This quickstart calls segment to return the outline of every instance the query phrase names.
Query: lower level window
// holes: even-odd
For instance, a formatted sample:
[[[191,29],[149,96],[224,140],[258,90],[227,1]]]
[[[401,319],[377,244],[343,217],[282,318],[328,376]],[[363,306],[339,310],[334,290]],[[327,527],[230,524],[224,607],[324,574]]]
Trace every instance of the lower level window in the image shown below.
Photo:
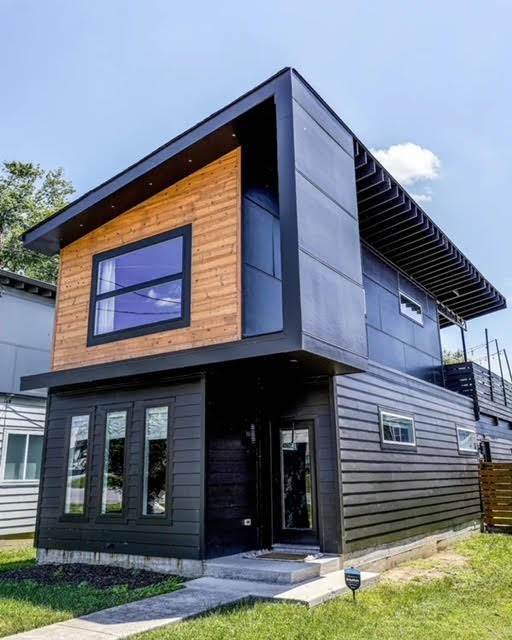
[[[460,451],[473,453],[477,451],[477,439],[476,432],[473,430],[460,427],[457,427],[458,445]]]
[[[162,516],[166,514],[168,441],[168,406],[146,408],[145,421],[144,477],[143,515]]]
[[[83,515],[85,511],[85,496],[87,481],[87,467],[89,435],[89,415],[84,415],[80,416],[73,416],[71,420],[70,433],[70,440],[68,458],[65,509],[65,514],[70,514]]]
[[[415,432],[414,419],[411,417],[381,411],[380,415],[382,439],[384,443],[413,446],[416,444],[415,437]]]
[[[40,476],[43,435],[28,434],[8,433],[4,471],[4,480],[27,481],[38,480]]]
[[[127,412],[127,410],[121,411],[113,411],[107,412],[106,417],[103,479],[102,505],[102,514],[121,514],[123,510],[124,470]]]

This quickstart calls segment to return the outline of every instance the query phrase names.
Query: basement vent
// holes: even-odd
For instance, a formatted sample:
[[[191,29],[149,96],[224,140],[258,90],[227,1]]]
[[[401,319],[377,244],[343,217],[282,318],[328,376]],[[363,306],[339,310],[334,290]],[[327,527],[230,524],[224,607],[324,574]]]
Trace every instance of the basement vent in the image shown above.
[[[423,325],[423,316],[422,309],[421,305],[408,296],[400,292],[399,295],[400,306],[400,310],[401,314],[405,316],[422,325]]]

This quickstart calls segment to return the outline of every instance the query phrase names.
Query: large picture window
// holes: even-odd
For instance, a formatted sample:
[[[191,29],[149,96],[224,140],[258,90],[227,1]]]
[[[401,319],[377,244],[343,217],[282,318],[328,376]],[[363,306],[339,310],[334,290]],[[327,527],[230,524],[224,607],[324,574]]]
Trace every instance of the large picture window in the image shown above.
[[[191,225],[184,227],[94,256],[88,343],[95,344],[189,325],[190,295],[190,263]]]
[[[6,436],[7,440],[3,479],[9,481],[38,481],[40,476],[43,436],[34,434],[7,433]]]
[[[71,417],[67,473],[65,507],[64,514],[80,515],[84,515],[85,509],[87,480],[89,437],[89,415],[81,415]]]

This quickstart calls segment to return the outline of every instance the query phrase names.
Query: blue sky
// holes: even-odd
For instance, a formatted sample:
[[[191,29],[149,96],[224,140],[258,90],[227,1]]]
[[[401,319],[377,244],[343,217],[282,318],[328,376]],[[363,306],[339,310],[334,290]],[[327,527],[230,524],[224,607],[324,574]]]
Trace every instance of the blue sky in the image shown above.
[[[297,68],[369,147],[381,150],[410,142],[432,152],[439,162],[438,177],[429,180],[428,172],[406,188],[429,198],[422,206],[475,264],[508,297],[512,300],[512,219],[509,209],[509,174],[512,169],[512,120],[511,39],[512,5],[505,0],[416,2],[409,0],[287,2],[280,0],[196,2],[180,3],[161,0],[89,0],[80,3],[63,0],[0,0],[0,67],[2,83],[0,106],[0,160],[36,161],[46,168],[62,166],[79,194],[95,186],[288,64]],[[511,309],[471,322],[467,344],[482,344],[484,326],[512,353]],[[459,339],[453,332],[446,339],[448,346],[458,347]]]

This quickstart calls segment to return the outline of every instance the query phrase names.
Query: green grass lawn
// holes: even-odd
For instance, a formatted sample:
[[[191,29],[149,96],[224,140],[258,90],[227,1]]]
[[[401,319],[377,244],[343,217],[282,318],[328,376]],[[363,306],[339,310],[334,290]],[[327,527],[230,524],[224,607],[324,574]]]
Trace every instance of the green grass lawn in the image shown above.
[[[359,594],[357,605],[352,603],[351,596],[338,598],[316,608],[310,609],[297,604],[257,603],[211,614],[175,627],[166,628],[135,636],[139,640],[239,640],[334,640],[501,640],[512,639],[512,536],[496,535],[480,535],[459,544],[455,549],[469,559],[464,566],[441,567],[446,576],[434,580],[421,578],[407,584],[381,584]],[[435,558],[415,563],[420,568],[436,568]]]
[[[63,583],[58,585],[44,586],[31,581],[17,582],[0,582],[0,637],[46,625],[102,609],[170,591],[181,587],[176,579],[171,579],[161,583],[130,590],[124,584],[106,589],[95,588],[85,583],[75,586]],[[0,571],[32,566],[35,562],[35,554],[33,548],[26,547],[0,551]]]

